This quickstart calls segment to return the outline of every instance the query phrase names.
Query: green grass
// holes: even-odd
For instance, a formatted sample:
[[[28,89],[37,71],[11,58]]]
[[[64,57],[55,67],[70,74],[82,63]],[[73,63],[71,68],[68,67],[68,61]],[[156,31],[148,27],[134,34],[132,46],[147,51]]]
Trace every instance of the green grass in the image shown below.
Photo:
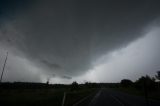
[[[53,105],[56,106],[60,106],[61,104],[61,103],[63,96],[64,89],[55,90],[53,89],[41,89],[37,90],[33,89],[22,89],[20,90],[1,90],[0,93],[0,103],[4,105],[21,106],[49,106]]]
[[[149,92],[149,97],[152,99],[160,100],[160,91],[151,91],[153,92]]]
[[[71,91],[68,89],[64,89],[60,88],[62,89],[11,89],[7,90],[3,89],[0,90],[0,104],[3,106],[9,105],[16,106],[61,106],[64,93],[65,92],[67,92],[65,103],[65,106],[71,106],[78,101],[87,96],[96,91],[98,89],[79,89],[75,91]]]

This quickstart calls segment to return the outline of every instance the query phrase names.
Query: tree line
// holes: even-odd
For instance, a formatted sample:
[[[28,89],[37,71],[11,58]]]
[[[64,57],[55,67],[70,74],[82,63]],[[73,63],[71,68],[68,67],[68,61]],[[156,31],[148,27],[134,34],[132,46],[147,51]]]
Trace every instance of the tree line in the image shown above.
[[[149,91],[157,90],[160,89],[160,70],[159,72],[158,70],[157,75],[154,76],[156,77],[150,77],[149,75],[143,76],[142,76],[137,80],[134,82],[133,82],[129,79],[125,79],[121,80],[120,85],[122,87],[133,87],[137,89],[142,90],[147,89]]]

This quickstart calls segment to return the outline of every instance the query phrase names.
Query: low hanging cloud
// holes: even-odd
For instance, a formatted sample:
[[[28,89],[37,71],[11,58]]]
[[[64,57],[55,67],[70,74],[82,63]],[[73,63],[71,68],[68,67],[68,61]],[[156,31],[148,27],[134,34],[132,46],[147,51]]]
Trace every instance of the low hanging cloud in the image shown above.
[[[62,76],[61,78],[65,79],[69,79],[69,80],[73,78],[69,76]]]
[[[21,9],[15,9],[16,11],[14,15],[10,14],[9,10],[4,10],[4,13],[8,11],[8,16],[4,17],[7,19],[3,23],[0,28],[0,43],[6,50],[10,49],[11,53],[22,58],[23,58],[32,63],[33,66],[40,68],[39,72],[45,76],[50,76],[54,74],[58,76],[63,76],[62,78],[68,79],[72,79],[73,76],[78,76],[87,73],[91,69],[95,67],[93,63],[103,55],[111,52],[115,50],[118,50],[124,47],[145,35],[147,26],[159,17],[159,9],[158,1],[148,1],[144,0],[140,1],[112,1],[83,1],[79,1],[75,0],[71,1],[43,1],[39,1],[31,2],[24,8],[20,7]],[[20,66],[16,65],[17,71]],[[30,66],[28,63],[23,66]]]
[[[160,34],[160,27],[158,26],[151,28],[148,32],[144,37],[133,42],[126,47],[119,50],[116,50],[107,54],[104,55],[96,61],[95,66],[92,70],[89,71],[84,75],[80,77],[77,77],[76,80],[82,83],[83,83],[83,80],[81,79],[85,79],[86,81],[103,82],[119,82],[123,79],[130,79],[134,81],[138,79],[139,77],[147,75],[154,77],[156,74],[158,70],[160,70],[160,45],[159,41],[160,39],[159,32]],[[107,57],[109,56],[110,58]]]

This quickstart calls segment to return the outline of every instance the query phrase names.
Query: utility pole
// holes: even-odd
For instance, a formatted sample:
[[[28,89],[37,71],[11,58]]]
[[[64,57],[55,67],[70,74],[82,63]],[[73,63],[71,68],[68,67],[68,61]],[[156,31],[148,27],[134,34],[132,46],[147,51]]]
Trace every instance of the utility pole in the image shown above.
[[[4,73],[7,60],[8,56],[8,51],[7,53],[3,67],[0,79],[0,84],[2,82],[3,74]]]
[[[145,78],[143,84],[144,82],[143,86],[144,84],[144,90],[145,96],[146,106],[149,106],[149,101],[148,94],[148,90],[147,86],[148,88],[147,83],[147,78]]]

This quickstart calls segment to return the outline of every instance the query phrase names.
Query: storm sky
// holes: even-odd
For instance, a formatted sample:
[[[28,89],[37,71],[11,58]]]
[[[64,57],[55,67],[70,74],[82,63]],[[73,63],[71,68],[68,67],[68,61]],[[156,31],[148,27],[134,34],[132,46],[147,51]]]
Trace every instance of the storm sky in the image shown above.
[[[44,82],[49,79],[51,83],[71,83],[73,80],[82,83],[86,81],[97,82],[118,82],[122,79],[127,78],[134,81],[142,75],[146,75],[154,76],[159,69],[160,71],[160,17],[160,0],[80,0],[28,0],[24,1],[18,0],[0,0],[0,63],[1,71],[7,51],[9,54],[4,74],[3,81],[11,81]]]

